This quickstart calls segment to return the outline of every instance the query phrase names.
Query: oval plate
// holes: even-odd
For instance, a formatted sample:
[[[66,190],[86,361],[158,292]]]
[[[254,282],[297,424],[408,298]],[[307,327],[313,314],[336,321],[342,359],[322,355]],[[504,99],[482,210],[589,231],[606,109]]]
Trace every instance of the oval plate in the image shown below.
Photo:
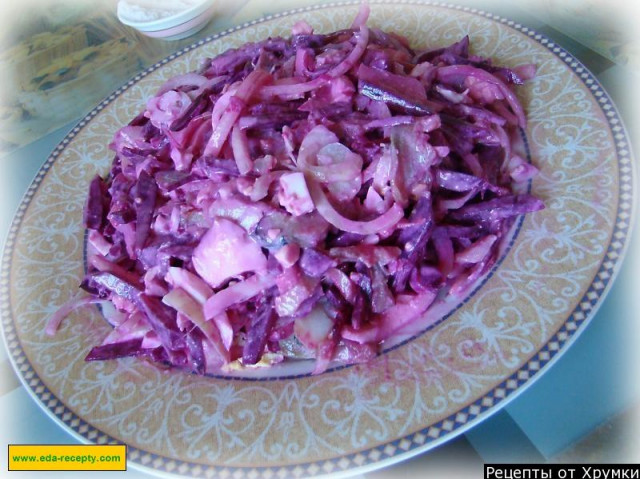
[[[52,153],[29,189],[14,220],[3,256],[1,286],[3,332],[12,361],[26,388],[56,421],[82,442],[127,443],[129,464],[154,473],[224,477],[346,475],[368,471],[428,450],[470,427],[501,407],[535,379],[570,345],[601,303],[626,251],[634,204],[633,169],[626,133],[612,102],[591,73],[559,46],[526,27],[477,10],[416,2],[373,2],[369,24],[407,36],[415,47],[445,46],[469,34],[473,51],[507,67],[532,62],[539,68],[536,78],[518,91],[530,119],[526,134],[531,157],[542,173],[532,183],[532,191],[546,202],[546,209],[525,218],[506,256],[481,286],[445,320],[366,365],[338,368],[321,375],[232,379],[203,377],[157,368],[136,360],[84,363],[86,352],[106,335],[109,328],[96,309],[72,313],[54,339],[44,334],[47,317],[74,294],[83,275],[83,245],[82,210],[89,179],[108,170],[113,155],[107,147],[116,129],[134,117],[164,79],[196,69],[199,57],[215,55],[231,47],[277,35],[288,36],[292,25],[303,17],[320,33],[347,27],[357,11],[357,3],[331,4],[284,13],[252,22],[195,43],[145,71],[112,94],[82,120]]]

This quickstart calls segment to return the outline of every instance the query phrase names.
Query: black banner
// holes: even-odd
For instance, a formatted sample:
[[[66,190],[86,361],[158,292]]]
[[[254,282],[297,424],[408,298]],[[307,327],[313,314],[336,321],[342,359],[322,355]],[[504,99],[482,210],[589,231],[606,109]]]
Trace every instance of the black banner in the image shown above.
[[[484,479],[490,479],[640,479],[640,464],[484,464]]]

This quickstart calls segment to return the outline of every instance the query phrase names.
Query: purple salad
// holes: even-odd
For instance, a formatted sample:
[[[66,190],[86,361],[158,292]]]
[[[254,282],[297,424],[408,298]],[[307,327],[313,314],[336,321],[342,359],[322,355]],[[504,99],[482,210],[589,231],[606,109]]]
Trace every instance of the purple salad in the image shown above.
[[[86,295],[64,306],[50,320],[47,330],[52,335],[73,306],[99,302],[113,330],[87,354],[87,361],[133,356],[203,374],[272,364],[302,358],[315,361],[314,373],[323,372],[329,364],[364,362],[376,356],[384,344],[427,313],[437,302],[460,299],[496,264],[507,234],[518,216],[544,208],[542,202],[519,188],[537,173],[515,148],[525,126],[525,111],[513,91],[536,73],[533,65],[505,68],[470,53],[468,36],[447,47],[414,50],[403,36],[367,26],[368,8],[364,5],[349,29],[319,35],[304,21],[296,23],[289,38],[271,38],[203,59],[197,71],[170,78],[147,103],[145,110],[117,132],[110,146],[115,153],[109,174],[91,180],[83,219],[88,232],[88,269],[81,286]]]

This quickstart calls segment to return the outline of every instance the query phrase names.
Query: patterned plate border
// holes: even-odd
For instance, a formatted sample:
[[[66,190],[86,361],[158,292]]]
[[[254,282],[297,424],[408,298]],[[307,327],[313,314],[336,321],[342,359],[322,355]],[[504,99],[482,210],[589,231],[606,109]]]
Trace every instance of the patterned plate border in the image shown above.
[[[560,328],[519,370],[496,386],[483,397],[436,423],[409,435],[367,450],[347,455],[337,459],[276,467],[251,467],[245,468],[203,465],[171,459],[129,446],[128,453],[130,465],[150,473],[170,476],[179,475],[198,477],[241,478],[302,477],[328,475],[335,477],[364,473],[422,453],[465,431],[502,407],[529,386],[547,370],[576,339],[599,308],[620,269],[622,260],[629,246],[637,206],[634,195],[637,191],[636,173],[627,133],[616,108],[608,94],[589,70],[563,48],[534,30],[513,21],[478,9],[436,2],[425,2],[417,0],[403,0],[394,2],[405,5],[431,5],[478,15],[505,25],[526,35],[563,61],[581,80],[596,100],[605,116],[614,139],[618,165],[620,191],[612,237],[599,268],[585,294]],[[26,211],[44,177],[69,142],[100,112],[123,92],[144,77],[174,59],[194,49],[245,28],[282,17],[321,9],[357,5],[359,1],[344,1],[312,6],[279,13],[251,21],[198,41],[182,49],[143,71],[106,98],[78,123],[53,151],[35,177],[17,210],[6,240],[0,276],[0,312],[2,316],[3,338],[9,352],[9,357],[23,384],[45,412],[80,441],[102,444],[117,442],[73,413],[48,389],[37,375],[25,354],[16,333],[11,310],[9,291],[11,259],[18,233]],[[395,3],[382,0],[371,0],[371,4]]]

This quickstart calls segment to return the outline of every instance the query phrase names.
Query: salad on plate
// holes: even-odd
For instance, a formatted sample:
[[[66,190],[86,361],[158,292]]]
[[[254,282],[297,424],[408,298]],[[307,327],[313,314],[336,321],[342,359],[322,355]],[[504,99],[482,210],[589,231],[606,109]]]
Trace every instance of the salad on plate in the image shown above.
[[[526,184],[537,172],[523,154],[522,137],[527,115],[514,90],[536,74],[533,64],[505,68],[472,53],[468,36],[448,46],[415,50],[401,35],[367,26],[368,7],[363,5],[350,28],[326,34],[316,33],[304,20],[294,24],[290,38],[270,38],[203,59],[197,71],[179,75],[163,84],[140,113],[116,133],[110,146],[115,153],[109,173],[90,182],[84,215],[87,238],[87,271],[81,287],[86,294],[67,303],[50,319],[46,332],[53,334],[72,308],[97,302],[113,330],[87,354],[87,361],[134,356],[201,374],[272,365],[294,359],[314,360],[313,373],[322,373],[331,364],[363,363],[376,356],[383,346],[445,301],[459,301],[496,263],[517,216],[543,209],[543,202],[526,192]]]

